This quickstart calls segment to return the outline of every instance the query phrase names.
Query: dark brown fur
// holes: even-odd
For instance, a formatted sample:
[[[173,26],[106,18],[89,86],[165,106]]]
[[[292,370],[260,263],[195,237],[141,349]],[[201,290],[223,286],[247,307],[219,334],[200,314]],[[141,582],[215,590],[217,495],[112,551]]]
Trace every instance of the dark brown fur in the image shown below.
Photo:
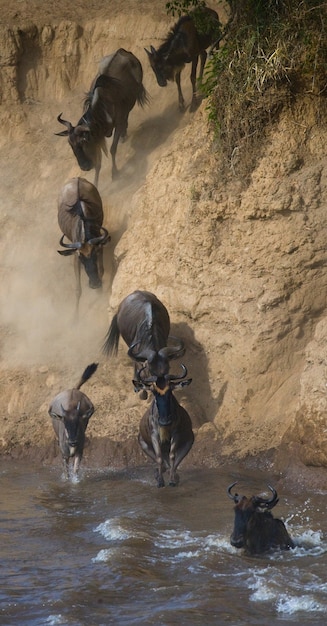
[[[119,138],[125,138],[127,131],[129,114],[137,101],[142,107],[147,101],[147,94],[142,82],[143,78],[143,71],[140,61],[130,52],[120,48],[114,53],[103,58],[99,66],[99,71],[92,84],[84,104],[84,113],[75,127],[68,121],[62,119],[60,114],[57,119],[68,128],[57,135],[61,136],[67,136],[69,143],[82,170],[87,171],[95,168],[95,185],[98,185],[99,174],[101,167],[101,155],[103,150],[107,156],[106,137],[114,136],[110,150],[112,158],[112,178],[117,177],[116,154]]]
[[[192,63],[190,79],[192,86],[192,100],[190,108],[191,112],[196,109],[200,100],[197,94],[196,83],[196,76],[198,60],[200,56],[200,67],[199,78],[201,82],[207,57],[206,49],[217,39],[220,25],[217,13],[212,9],[204,7],[189,15],[181,17],[171,30],[166,39],[157,50],[152,45],[149,50],[145,49],[159,86],[166,86],[168,81],[175,81],[177,86],[179,107],[182,112],[185,108],[185,103],[181,87],[181,73],[186,63]],[[196,14],[201,23],[199,27],[196,26]]]

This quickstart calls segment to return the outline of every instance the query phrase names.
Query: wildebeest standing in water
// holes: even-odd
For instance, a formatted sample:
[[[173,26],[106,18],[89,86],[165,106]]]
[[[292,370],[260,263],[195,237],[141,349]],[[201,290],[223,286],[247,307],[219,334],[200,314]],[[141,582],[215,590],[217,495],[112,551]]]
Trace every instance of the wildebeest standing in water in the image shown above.
[[[51,417],[54,430],[57,436],[60,449],[65,465],[65,471],[67,478],[69,475],[69,460],[73,458],[73,473],[77,475],[83,454],[85,439],[85,433],[90,418],[94,412],[94,407],[91,401],[84,393],[80,391],[80,387],[93,375],[98,366],[95,362],[86,367],[78,383],[74,388],[63,391],[56,395],[50,404],[48,412]]]
[[[117,312],[114,316],[110,325],[103,348],[104,353],[108,356],[112,354],[117,354],[120,335],[128,346],[128,355],[134,360],[141,363],[147,363],[151,375],[162,376],[169,372],[169,360],[182,356],[185,352],[183,341],[174,338],[175,345],[167,346],[170,335],[170,320],[168,312],[165,306],[152,292],[137,290],[125,297],[120,304]]]
[[[271,549],[276,549],[287,550],[295,547],[293,541],[289,535],[283,522],[279,518],[274,518],[270,511],[278,502],[277,491],[268,484],[268,487],[272,493],[272,497],[266,498],[257,495],[250,498],[236,493],[232,494],[231,490],[237,484],[237,480],[229,486],[227,490],[228,495],[235,503],[234,511],[235,515],[234,524],[234,528],[230,539],[231,545],[237,548],[244,548],[248,554],[259,554],[267,551]]]
[[[85,171],[95,168],[95,177],[94,184],[98,185],[102,151],[108,156],[105,138],[114,135],[110,150],[112,158],[112,179],[116,178],[118,174],[116,163],[116,152],[119,139],[127,137],[128,117],[136,102],[143,107],[147,100],[147,94],[143,84],[143,70],[140,61],[130,52],[120,48],[115,52],[103,58],[99,66],[99,71],[92,84],[84,103],[84,113],[75,127],[69,121],[62,119],[61,114],[56,119],[68,128],[56,135],[67,136],[70,145],[81,169]]]
[[[182,112],[185,108],[185,103],[181,87],[181,73],[186,63],[192,63],[190,79],[192,86],[192,101],[189,109],[193,111],[197,108],[199,101],[197,94],[196,76],[199,56],[200,60],[199,80],[202,80],[204,68],[207,57],[206,49],[217,40],[220,29],[218,14],[213,10],[207,7],[199,7],[189,14],[181,17],[173,27],[165,40],[157,50],[151,45],[150,50],[145,49],[159,86],[165,87],[168,81],[176,81],[178,92],[179,107]]]
[[[173,390],[190,384],[193,379],[186,379],[187,373],[186,367],[182,364],[183,376],[166,375],[161,377],[151,376],[147,378],[142,376],[143,370],[138,371],[134,386],[138,389],[150,389],[154,396],[151,404],[143,416],[140,422],[138,441],[141,447],[148,456],[157,463],[156,475],[158,488],[165,485],[163,474],[168,468],[169,472],[169,485],[174,486],[178,483],[177,468],[181,462],[189,452],[194,442],[194,437],[191,419],[188,413],[179,403],[174,395]]]
[[[59,254],[66,256],[74,254],[74,267],[76,279],[76,311],[77,313],[81,294],[81,279],[80,272],[82,264],[89,279],[89,286],[94,289],[101,287],[104,270],[103,263],[103,247],[110,239],[108,232],[102,225],[104,216],[103,211],[102,200],[96,187],[86,179],[77,177],[69,180],[62,188],[58,199],[58,222],[63,234],[60,240],[60,244],[65,250],[58,250]],[[70,243],[64,241],[65,236],[69,239]]]

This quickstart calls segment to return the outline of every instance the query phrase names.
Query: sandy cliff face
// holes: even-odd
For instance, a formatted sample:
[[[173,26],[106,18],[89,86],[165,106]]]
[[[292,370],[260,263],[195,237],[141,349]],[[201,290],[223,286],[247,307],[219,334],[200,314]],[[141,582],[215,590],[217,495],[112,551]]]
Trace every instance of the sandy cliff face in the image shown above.
[[[90,423],[89,459],[102,463],[136,463],[141,457],[134,439],[145,405],[132,393],[132,367],[122,343],[116,361],[105,361],[99,351],[110,320],[120,300],[137,287],[154,291],[169,309],[174,333],[183,337],[188,348],[184,359],[194,383],[178,397],[192,415],[197,437],[187,462],[217,464],[231,458],[256,457],[277,448],[277,467],[284,470],[294,462],[326,467],[326,287],[326,219],[327,163],[325,155],[327,128],[323,121],[317,126],[310,97],[284,113],[265,144],[262,156],[247,188],[235,176],[223,181],[208,125],[205,101],[195,114],[179,114],[175,86],[159,88],[147,63],[144,47],[158,44],[171,24],[160,3],[122,2],[109,12],[106,3],[93,3],[88,16],[82,2],[78,6],[76,18],[56,3],[56,13],[49,14],[49,2],[43,15],[38,3],[18,4],[21,12],[2,22],[0,97],[3,133],[1,140],[1,232],[3,279],[0,287],[2,340],[2,394],[1,438],[3,451],[17,452],[29,446],[42,446],[53,455],[51,426],[46,407],[55,394],[76,381],[86,363],[100,359],[100,370],[85,390],[98,408]],[[110,161],[104,160],[99,186],[104,205],[106,226],[113,237],[107,249],[105,282],[102,294],[91,291],[84,284],[79,321],[73,321],[74,281],[71,263],[56,253],[60,236],[56,215],[56,200],[60,188],[68,178],[81,174],[66,140],[55,136],[58,112],[75,124],[81,114],[83,96],[93,78],[100,58],[121,46],[131,50],[140,58],[144,69],[144,83],[152,99],[145,110],[135,108],[130,115],[128,140],[118,148],[119,181],[110,181]],[[183,85],[189,102],[190,92],[187,69]],[[37,15],[30,10],[33,4],[38,7]],[[93,172],[85,175],[93,182]]]

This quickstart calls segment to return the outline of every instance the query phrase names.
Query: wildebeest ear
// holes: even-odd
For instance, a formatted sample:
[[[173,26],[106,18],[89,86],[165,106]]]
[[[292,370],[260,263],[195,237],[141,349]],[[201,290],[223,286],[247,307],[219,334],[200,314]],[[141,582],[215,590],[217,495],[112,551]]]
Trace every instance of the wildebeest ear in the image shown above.
[[[156,52],[155,48],[151,45],[150,47],[150,51],[145,48],[144,49],[145,51],[149,57],[150,58],[156,56]]]
[[[82,416],[83,419],[88,419],[93,415],[94,411],[95,410],[93,406],[89,409],[89,410],[85,412]]]
[[[173,383],[174,388],[182,388],[182,387],[190,385],[192,381],[192,378],[184,380],[182,380],[176,383]]]
[[[57,250],[57,251],[60,255],[67,256],[74,254],[77,251],[74,249],[71,249],[67,250]]]
[[[62,416],[56,413],[51,411],[51,407],[48,412],[51,417],[57,419],[62,420],[63,418]]]
[[[69,135],[69,131],[67,130],[63,130],[65,131],[62,131],[58,133],[53,133],[57,136],[67,136]]]
[[[132,382],[136,391],[138,391],[145,388],[145,386],[142,382],[133,379]]]

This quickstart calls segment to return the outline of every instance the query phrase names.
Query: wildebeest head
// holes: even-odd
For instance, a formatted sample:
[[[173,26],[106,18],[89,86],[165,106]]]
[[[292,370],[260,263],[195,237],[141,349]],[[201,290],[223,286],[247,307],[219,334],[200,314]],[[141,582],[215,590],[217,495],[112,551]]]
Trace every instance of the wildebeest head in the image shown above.
[[[62,404],[60,414],[53,415],[51,416],[61,420],[64,426],[66,436],[69,450],[69,454],[72,458],[76,453],[81,437],[84,437],[84,433],[87,425],[87,423],[93,412],[93,408],[89,409],[88,411],[83,413],[81,410],[81,404],[80,402],[75,406],[65,410]]]
[[[167,81],[171,81],[174,80],[174,71],[177,69],[169,63],[169,59],[167,55],[162,54],[158,51],[151,45],[150,50],[144,49],[147,54],[149,59],[150,65],[156,77],[159,86],[163,87],[167,86]]]
[[[132,380],[136,391],[144,389],[150,389],[154,396],[154,401],[156,405],[158,413],[158,422],[160,427],[165,427],[171,425],[176,416],[176,400],[172,393],[174,389],[183,387],[189,385],[192,381],[192,379],[186,379],[187,373],[187,369],[185,365],[181,364],[183,372],[182,376],[169,375],[168,373],[162,376],[151,376],[146,378],[142,377],[142,373],[145,371],[146,367],[142,368],[137,374],[137,380]]]
[[[66,126],[66,130],[55,134],[59,136],[66,136],[80,167],[84,171],[89,171],[98,166],[99,160],[101,160],[101,148],[108,157],[108,154],[106,144],[103,137],[99,138],[93,131],[92,119],[87,111],[74,128],[70,121],[62,119],[61,114],[56,118],[60,123]],[[107,136],[110,136],[110,132],[107,130]]]
[[[169,371],[169,361],[181,357],[185,351],[184,343],[179,339],[176,340],[176,345],[172,346],[166,346],[157,351],[146,347],[139,349],[141,341],[138,341],[129,347],[128,354],[134,360],[142,363],[146,362],[149,371],[152,376],[159,378],[167,376]],[[175,339],[171,336],[168,337],[171,339]]]
[[[250,498],[236,493],[232,495],[231,490],[237,484],[237,480],[229,486],[227,490],[228,495],[235,503],[234,511],[235,515],[234,522],[234,528],[230,538],[231,545],[237,548],[245,547],[246,543],[246,537],[251,519],[257,511],[260,515],[267,515],[267,512],[273,508],[278,502],[277,491],[268,484],[268,487],[272,493],[272,498],[264,498],[260,496],[253,496]]]
[[[58,253],[64,256],[72,255],[72,254],[77,253],[81,263],[84,267],[89,280],[89,286],[94,289],[102,287],[102,277],[99,271],[99,254],[101,254],[101,246],[105,245],[110,239],[108,232],[104,227],[101,227],[102,234],[100,236],[92,238],[85,242],[79,242],[65,243],[64,240],[65,235],[62,236],[60,240],[60,245],[66,249],[64,250],[58,250]]]

